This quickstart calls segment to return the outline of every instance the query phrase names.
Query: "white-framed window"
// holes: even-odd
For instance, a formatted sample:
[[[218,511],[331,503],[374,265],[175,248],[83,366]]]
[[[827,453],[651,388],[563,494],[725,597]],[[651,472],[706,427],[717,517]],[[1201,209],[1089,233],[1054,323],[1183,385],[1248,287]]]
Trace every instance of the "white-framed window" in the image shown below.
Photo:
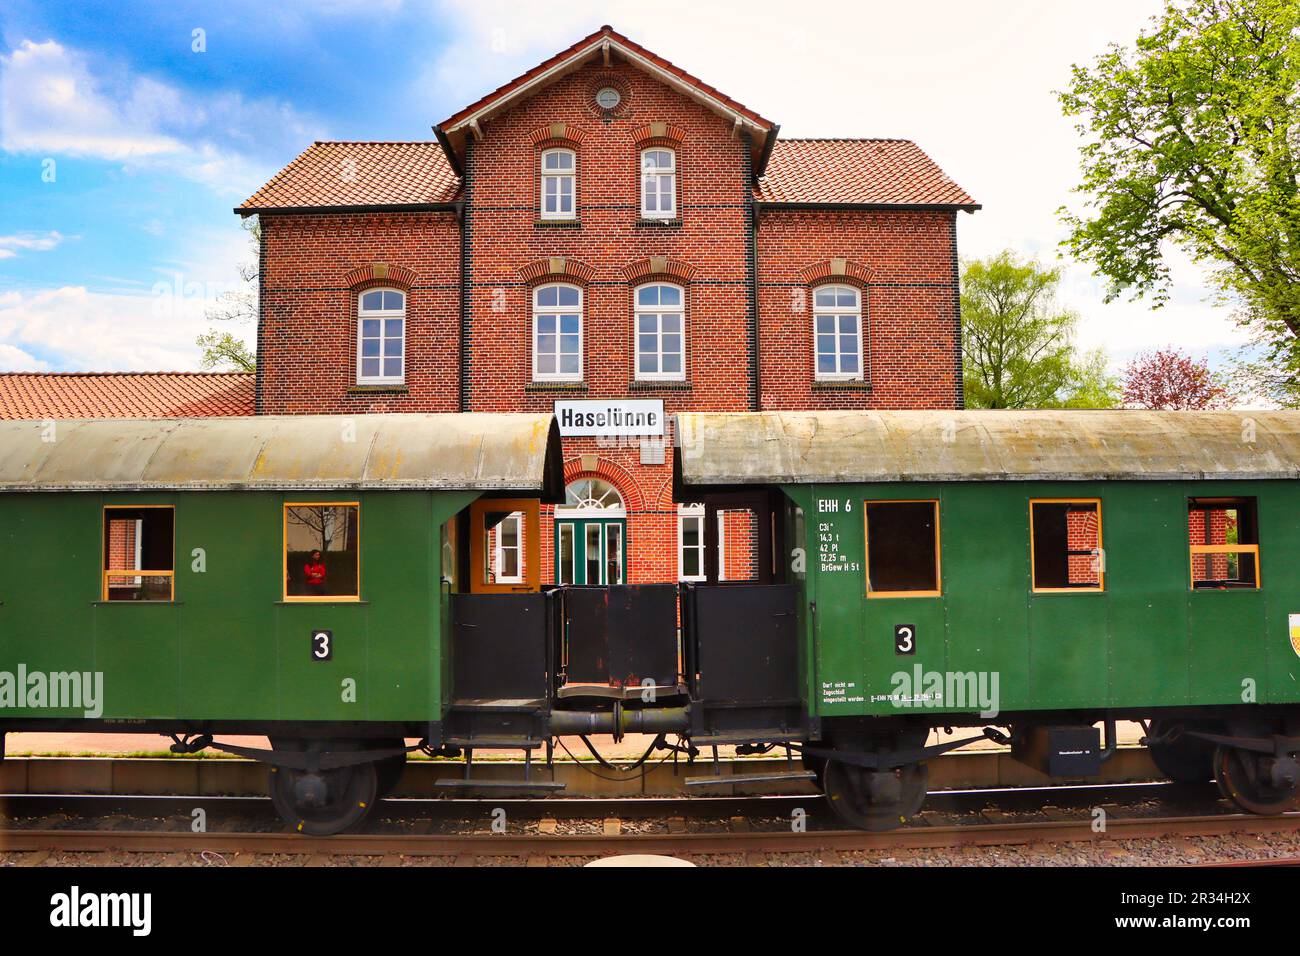
[[[700,504],[683,504],[678,506],[678,572],[680,581],[706,581],[705,557],[706,549],[704,532],[706,517],[705,505]],[[718,581],[726,580],[726,533],[725,514],[720,511],[717,515],[718,545]]]
[[[358,295],[357,384],[387,384],[404,382],[404,358],[406,297],[403,292],[392,289],[370,289]]]
[[[706,581],[705,564],[705,539],[704,534],[705,510],[703,505],[695,504],[686,504],[678,506],[678,572],[680,581]]]
[[[576,153],[567,149],[547,149],[541,155],[541,219],[576,219]]]
[[[502,520],[494,530],[493,572],[496,583],[521,583],[523,579],[523,514],[515,511]]]
[[[578,287],[565,284],[547,284],[535,289],[533,295],[533,377],[535,381],[580,381],[582,377],[582,292]]]
[[[675,151],[666,148],[654,147],[643,151],[641,155],[642,178],[641,183],[641,214],[643,218],[658,219],[670,219],[676,217],[676,187],[677,175]]]
[[[684,380],[684,329],[683,290],[679,286],[662,283],[654,283],[638,287],[635,291],[634,320],[636,332],[635,355],[635,377],[639,380]]]
[[[863,379],[861,301],[859,290],[849,285],[821,285],[814,290],[814,327],[815,379],[820,380],[859,380]]]

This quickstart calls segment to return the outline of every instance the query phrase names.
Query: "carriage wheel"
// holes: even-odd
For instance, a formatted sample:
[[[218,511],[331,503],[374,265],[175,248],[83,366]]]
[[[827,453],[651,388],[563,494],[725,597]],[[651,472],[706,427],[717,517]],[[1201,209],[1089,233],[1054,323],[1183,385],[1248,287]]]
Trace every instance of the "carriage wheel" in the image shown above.
[[[331,835],[343,832],[359,824],[369,813],[377,799],[378,770],[375,762],[346,767],[312,772],[274,766],[270,768],[270,795],[276,810],[295,832],[315,836]],[[344,747],[325,744],[321,749],[336,750]]]
[[[1148,749],[1153,762],[1162,775],[1175,782],[1182,783],[1205,783],[1215,778],[1215,745],[1184,733],[1172,742],[1149,745]],[[1182,723],[1184,730],[1208,731],[1212,729],[1209,724],[1158,719],[1151,723],[1151,737],[1163,736],[1175,723]]]
[[[403,754],[378,761],[376,765],[377,773],[377,799],[383,799],[389,797],[400,781],[405,770],[407,756]],[[385,745],[394,748],[404,746],[404,741],[399,740]]]
[[[823,771],[824,789],[830,806],[841,821],[854,828],[873,831],[894,829],[906,823],[923,805],[927,792],[928,772],[924,763],[911,764],[888,771],[875,771],[829,758]]]
[[[1294,783],[1279,787],[1271,780],[1272,757],[1232,747],[1220,745],[1215,749],[1214,760],[1216,781],[1222,794],[1243,810],[1260,815],[1276,815],[1295,809],[1300,802],[1300,791]]]

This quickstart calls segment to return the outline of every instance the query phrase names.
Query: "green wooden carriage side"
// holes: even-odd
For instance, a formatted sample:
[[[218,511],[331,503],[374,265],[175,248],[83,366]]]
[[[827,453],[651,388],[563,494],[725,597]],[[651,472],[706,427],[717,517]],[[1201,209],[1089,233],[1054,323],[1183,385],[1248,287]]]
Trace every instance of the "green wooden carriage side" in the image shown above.
[[[98,421],[52,423],[54,441],[43,441],[48,422],[0,422],[0,673],[85,671],[103,673],[103,719],[115,721],[342,721],[415,723],[440,720],[450,703],[450,662],[441,532],[446,521],[483,494],[559,495],[559,437],[548,415],[380,415],[138,422]],[[295,501],[347,501],[360,503],[360,600],[300,603],[284,599],[283,505]],[[175,507],[175,593],[173,602],[101,601],[104,507],[147,504]],[[4,707],[3,719],[83,718],[82,710]],[[311,632],[328,628],[334,635],[332,660],[312,660]]]
[[[998,712],[1098,709],[1145,711],[1163,707],[1300,703],[1300,656],[1289,629],[1300,606],[1300,419],[1296,413],[1157,413],[1119,412],[935,412],[707,414],[681,415],[681,482],[687,487],[779,486],[799,512],[789,556],[801,591],[806,700],[812,713],[822,718],[971,712],[972,707],[892,700],[931,675],[972,675],[995,687]],[[934,597],[867,597],[863,504],[868,500],[932,499],[939,503],[942,592]],[[1101,592],[1035,593],[1031,588],[1029,502],[1045,498],[1095,498],[1101,501],[1106,580]],[[1189,577],[1188,498],[1207,496],[1256,498],[1260,524],[1260,589],[1192,590]],[[896,653],[896,625],[915,629],[915,654]]]

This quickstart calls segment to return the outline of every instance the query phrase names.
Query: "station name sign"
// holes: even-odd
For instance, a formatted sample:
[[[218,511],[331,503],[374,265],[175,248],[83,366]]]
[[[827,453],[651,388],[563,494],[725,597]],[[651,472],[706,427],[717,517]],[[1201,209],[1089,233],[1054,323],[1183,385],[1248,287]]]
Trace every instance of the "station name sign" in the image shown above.
[[[610,400],[576,400],[555,402],[555,413],[562,437],[603,436],[663,436],[665,430],[663,401],[655,399],[614,399]]]

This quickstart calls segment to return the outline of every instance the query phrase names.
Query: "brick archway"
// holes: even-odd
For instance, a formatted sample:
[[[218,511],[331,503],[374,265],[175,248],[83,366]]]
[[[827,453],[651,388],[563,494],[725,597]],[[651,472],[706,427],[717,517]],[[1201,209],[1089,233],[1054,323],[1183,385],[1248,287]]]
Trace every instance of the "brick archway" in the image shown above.
[[[344,285],[353,290],[359,290],[370,285],[385,284],[408,290],[415,284],[416,276],[412,269],[380,262],[375,262],[354,268],[344,275]]]
[[[643,510],[644,504],[643,496],[640,486],[625,468],[604,458],[598,458],[596,469],[583,468],[582,456],[566,460],[564,467],[564,480],[566,487],[573,482],[585,478],[597,478],[608,482],[614,486],[623,498],[624,506],[627,513]]]
[[[518,274],[525,284],[532,285],[546,281],[571,281],[584,286],[590,282],[595,273],[594,267],[570,257],[557,256],[533,261],[518,269]]]
[[[832,258],[810,264],[800,271],[803,282],[808,285],[819,284],[824,281],[845,280],[865,288],[872,280],[875,271],[868,265],[843,258]]]

